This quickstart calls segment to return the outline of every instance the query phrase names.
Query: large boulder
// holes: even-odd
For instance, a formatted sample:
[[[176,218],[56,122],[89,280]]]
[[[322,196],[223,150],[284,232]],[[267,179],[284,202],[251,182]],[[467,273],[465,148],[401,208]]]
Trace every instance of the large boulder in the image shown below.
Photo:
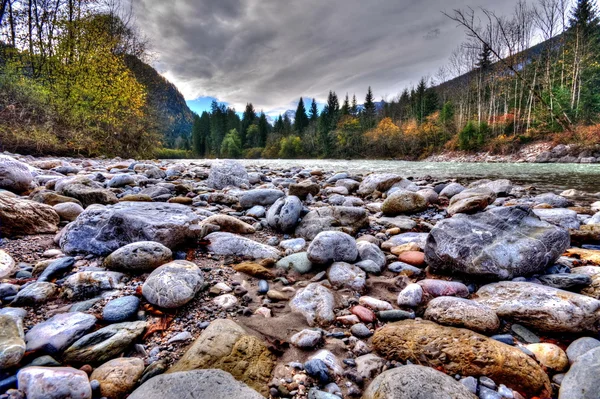
[[[30,188],[33,178],[29,167],[25,164],[16,160],[5,157],[1,157],[0,160],[0,189],[7,190],[16,193],[21,193],[26,191]]]
[[[540,219],[564,228],[567,229],[579,229],[581,224],[577,216],[577,212],[567,209],[560,208],[552,209],[534,209],[533,211]]]
[[[388,190],[395,184],[400,182],[404,180],[403,177],[398,175],[389,173],[383,174],[371,174],[365,177],[361,183],[358,189],[357,194],[362,196],[366,196],[371,194],[375,191],[384,192]]]
[[[162,244],[169,248],[174,248],[187,242],[196,237],[196,231],[191,227],[201,219],[188,207],[180,204],[135,202],[124,202],[108,206],[96,205],[88,208],[72,223],[67,226],[60,242],[62,250],[67,253],[79,253],[105,256],[127,244],[140,241],[154,241]]]
[[[459,213],[475,213],[483,210],[489,205],[493,203],[496,198],[496,194],[488,187],[483,186],[481,187],[471,188],[462,191],[451,198],[447,212],[451,215]]]
[[[229,160],[220,161],[214,162],[211,166],[207,182],[206,183],[209,187],[220,190],[228,186],[232,186],[239,187],[243,185],[249,185],[248,173],[243,165],[237,161]]]
[[[254,336],[247,334],[245,330],[233,321],[226,319],[219,319],[212,322],[195,342],[191,345],[183,356],[167,372],[174,373],[198,369],[220,369],[232,374],[238,380],[247,384],[266,396],[268,392],[268,386],[275,363],[275,357],[261,341]]]
[[[126,358],[121,357],[109,361],[96,368],[90,376],[90,380],[95,380],[99,382],[100,386],[100,392],[103,397],[114,399],[121,399],[131,392],[144,372],[144,361],[139,358]]]
[[[473,215],[460,214],[437,223],[428,236],[425,248],[426,261],[433,273],[459,273],[477,277],[493,279],[510,279],[517,276],[527,275],[540,272],[557,260],[570,244],[569,231],[540,220],[529,208],[516,206],[496,208]]]
[[[370,225],[367,213],[364,208],[358,207],[335,206],[333,207],[325,207],[316,209],[311,211],[305,215],[295,231],[296,236],[302,237],[308,240],[314,239],[320,232],[327,231],[341,231],[352,235],[356,235],[360,229],[366,228]]]
[[[358,258],[358,251],[355,239],[351,236],[345,233],[336,231],[326,231],[318,234],[310,244],[307,251],[309,260],[313,263],[318,264],[325,264],[333,262],[348,262],[352,263]]]
[[[441,370],[452,375],[457,374],[465,376],[487,376],[499,384],[503,384],[528,396],[550,396],[551,390],[550,382],[547,375],[537,362],[517,348],[508,345],[466,329],[450,327],[444,327],[429,321],[405,320],[400,322],[392,323],[376,331],[372,341],[373,345],[378,352],[390,360],[409,361]]]
[[[491,283],[482,287],[477,291],[476,301],[493,309],[499,317],[507,318],[513,321],[538,330],[553,333],[560,332],[579,333],[587,331],[597,332],[600,325],[600,301],[590,297],[538,284],[525,282],[510,282]]]
[[[165,308],[177,308],[184,305],[194,298],[196,294],[200,289],[204,280],[201,270],[194,263],[182,260],[176,260],[159,267],[151,273],[142,286],[142,294],[147,301],[154,305]]]
[[[230,374],[224,371],[217,369],[209,369],[205,370],[195,370],[159,375],[147,381],[134,391],[128,398],[131,399],[163,399],[167,398],[212,399],[265,399],[262,395],[257,392],[246,385],[238,381]]]
[[[105,258],[103,264],[106,268],[123,272],[142,273],[151,271],[168,262],[172,259],[172,251],[161,243],[152,241],[141,241],[126,245],[118,249]]]
[[[84,208],[94,204],[101,204],[105,205],[110,204],[114,204],[119,201],[113,192],[105,188],[100,184],[85,177],[81,177],[68,178],[57,182],[55,189],[60,194],[74,198],[80,201]]]
[[[598,375],[600,375],[600,346],[589,351],[578,357],[569,370],[562,381],[558,398],[561,399],[600,399],[600,391],[598,388]]]
[[[87,374],[83,371],[68,367],[26,367],[19,371],[17,377],[19,390],[23,392],[28,399],[63,399],[67,398],[88,399],[92,399],[92,391]]]
[[[310,326],[318,325],[327,325],[333,322],[335,318],[334,309],[335,302],[333,295],[329,289],[318,283],[311,283],[301,290],[297,292],[290,302],[290,307],[292,311],[300,313],[306,318],[307,322]]]
[[[55,233],[58,229],[58,225],[60,221],[60,217],[52,207],[35,201],[17,199],[2,195],[0,195],[0,229],[2,236],[43,234],[46,233]]]
[[[411,191],[405,190],[398,190],[387,197],[383,203],[382,208],[383,213],[387,215],[410,214],[423,211],[427,208],[428,204],[427,200],[421,195]]]
[[[38,351],[54,355],[60,353],[93,328],[96,323],[97,319],[92,315],[79,312],[71,312],[58,314],[41,323],[37,324],[30,329],[25,336],[27,347],[27,351],[33,352]]]
[[[241,194],[239,200],[240,206],[247,209],[257,205],[266,206],[271,205],[280,198],[284,196],[284,194],[281,190],[273,189],[256,189],[252,190],[246,191]]]
[[[272,247],[252,240],[247,238],[241,237],[231,233],[223,232],[217,232],[209,234],[205,238],[205,240],[209,241],[208,250],[217,255],[228,256],[237,256],[258,259],[279,259],[281,255],[277,249]]]
[[[292,196],[288,196],[279,199],[270,207],[266,215],[267,223],[273,228],[283,232],[289,232],[293,230],[298,223],[303,207],[302,203],[298,197]]]
[[[432,368],[416,365],[407,365],[388,370],[378,375],[368,387],[362,397],[362,399],[436,399],[440,398],[463,399],[478,399],[470,390],[453,378],[443,373]]]

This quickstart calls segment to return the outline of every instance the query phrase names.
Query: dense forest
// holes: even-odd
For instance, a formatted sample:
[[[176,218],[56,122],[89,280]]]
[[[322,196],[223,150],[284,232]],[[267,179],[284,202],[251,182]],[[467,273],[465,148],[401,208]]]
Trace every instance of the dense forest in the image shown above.
[[[199,116],[191,112],[176,87],[161,76],[148,63],[147,44],[134,25],[131,12],[118,0],[0,0],[0,149],[33,154],[101,155],[178,157],[285,158],[312,157],[352,158],[420,158],[445,150],[510,152],[527,142],[542,140],[592,146],[600,144],[600,22],[594,1],[578,0],[572,7],[568,0],[538,0],[534,3],[519,2],[511,16],[499,16],[489,10],[456,10],[446,15],[465,30],[466,39],[434,76],[427,76],[392,99],[377,101],[370,87],[364,98],[330,91],[324,108],[320,112],[315,99],[300,97],[294,119],[286,112],[271,124],[265,114],[248,103],[242,113],[217,102]]]
[[[278,118],[273,126],[267,124],[264,114],[257,112],[249,103],[240,119],[233,110],[214,103],[211,110],[195,118],[193,136],[195,153],[201,156],[286,158],[311,157],[357,158],[364,157],[420,158],[444,150],[488,151],[504,153],[513,151],[523,144],[536,140],[550,140],[592,146],[600,143],[600,24],[595,5],[590,0],[580,0],[570,9],[566,0],[539,0],[534,5],[519,1],[512,16],[501,17],[488,10],[456,10],[447,16],[465,29],[467,39],[453,53],[448,65],[441,68],[434,77],[423,77],[415,87],[407,88],[394,99],[375,103],[370,87],[363,102],[357,104],[356,96],[339,98],[335,92],[330,92],[324,110],[319,115],[314,98],[308,107],[300,97],[294,122],[286,114]]]
[[[132,23],[132,13],[118,0],[0,0],[0,149],[30,154],[154,156],[161,147],[184,147],[189,142],[194,116],[175,87],[145,62],[147,45]]]

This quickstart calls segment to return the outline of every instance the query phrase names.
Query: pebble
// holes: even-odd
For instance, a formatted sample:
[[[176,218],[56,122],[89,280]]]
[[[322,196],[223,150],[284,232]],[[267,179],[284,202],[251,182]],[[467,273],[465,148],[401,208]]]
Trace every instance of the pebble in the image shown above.
[[[367,338],[369,337],[373,334],[366,325],[362,323],[357,323],[359,324],[354,324],[350,329],[352,334],[357,337],[360,338]]]
[[[528,329],[523,326],[519,324],[513,324],[511,327],[511,331],[516,335],[518,339],[522,340],[524,342],[532,344],[540,342],[540,338]]]

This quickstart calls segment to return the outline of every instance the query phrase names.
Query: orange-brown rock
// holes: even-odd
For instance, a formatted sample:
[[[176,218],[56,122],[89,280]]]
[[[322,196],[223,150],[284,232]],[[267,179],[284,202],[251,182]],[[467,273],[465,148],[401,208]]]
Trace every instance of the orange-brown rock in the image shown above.
[[[358,317],[362,322],[369,323],[373,322],[376,318],[374,313],[369,309],[363,306],[359,305],[352,308],[351,309],[351,313],[352,313]]]
[[[386,325],[375,333],[372,343],[376,350],[388,359],[403,361],[409,360],[413,363],[424,365],[443,370],[450,375],[457,374],[468,376],[486,376],[527,396],[549,396],[551,389],[549,378],[536,361],[515,348],[466,329],[440,326],[433,322],[417,320],[406,320]]]
[[[233,267],[236,271],[250,275],[254,277],[262,278],[267,279],[273,278],[274,276],[273,272],[265,267],[257,263],[249,262],[243,262]]]
[[[398,256],[399,255],[405,252],[410,251],[419,251],[420,249],[419,245],[416,243],[408,243],[393,247],[390,250],[391,253]]]
[[[398,255],[398,260],[417,267],[423,267],[425,264],[425,256],[423,252],[413,251],[406,251]]]

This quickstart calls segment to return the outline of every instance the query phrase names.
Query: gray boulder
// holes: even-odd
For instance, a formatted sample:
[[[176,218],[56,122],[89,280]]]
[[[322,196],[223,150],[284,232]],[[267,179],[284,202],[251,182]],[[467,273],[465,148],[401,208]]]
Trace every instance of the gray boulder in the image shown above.
[[[83,371],[68,367],[36,367],[27,367],[20,370],[17,375],[18,385],[18,389],[24,393],[28,399],[63,399],[67,398],[78,399],[92,399],[92,391],[87,374]]]
[[[564,377],[559,392],[558,399],[600,399],[600,391],[598,388],[598,375],[600,375],[600,347],[589,351],[578,357]]]
[[[200,289],[204,280],[202,273],[196,265],[190,262],[182,260],[176,260],[159,267],[151,273],[142,286],[142,294],[147,301],[154,305],[165,308],[177,308],[184,305],[194,298],[196,294]]]
[[[496,198],[496,194],[488,187],[483,186],[481,187],[471,188],[462,191],[458,194],[452,197],[447,210],[450,215],[453,215],[459,213],[473,213],[484,210],[486,207],[494,202]]]
[[[437,223],[428,236],[424,252],[427,263],[433,273],[459,273],[491,279],[506,279],[540,272],[555,262],[570,245],[569,231],[540,220],[529,208],[516,206],[496,208],[473,215],[460,214]]]
[[[367,213],[364,208],[357,207],[335,206],[333,207],[325,207],[316,209],[311,211],[305,215],[295,231],[296,236],[302,237],[308,240],[314,239],[320,232],[327,231],[341,231],[352,235],[356,235],[360,229],[366,228],[370,225]]]
[[[373,261],[378,269],[377,273],[381,272],[381,270],[385,267],[386,263],[386,259],[385,255],[381,249],[376,245],[372,243],[364,241],[358,241],[356,244],[360,260],[363,261],[368,260]]]
[[[67,226],[60,242],[63,252],[72,254],[79,253],[105,256],[130,243],[140,241],[154,241],[162,244],[169,248],[174,248],[196,238],[196,233],[193,227],[200,219],[189,207],[179,204],[139,202],[122,202],[111,206],[96,205],[88,208],[72,223]]]
[[[273,189],[255,189],[253,190],[246,191],[240,196],[239,201],[240,205],[244,208],[250,208],[257,205],[268,206],[272,204],[280,198],[284,196],[284,194],[281,190]]]
[[[267,221],[271,227],[284,232],[292,231],[298,223],[303,207],[302,203],[298,197],[292,196],[289,196],[277,199],[273,205],[269,209],[266,216]]]
[[[103,310],[102,317],[103,320],[109,322],[122,322],[133,319],[136,315],[141,300],[136,296],[131,295],[129,296],[125,296],[111,300],[106,304]]]
[[[423,211],[427,208],[428,204],[427,200],[421,195],[411,191],[403,190],[398,190],[387,197],[383,203],[382,208],[383,213],[387,215],[409,214]]]
[[[82,272],[78,272],[68,277],[63,284],[64,294],[68,299],[89,298],[99,294],[104,291],[122,287],[121,282],[125,276],[123,273],[107,271],[84,271]]]
[[[567,347],[566,352],[570,364],[572,364],[582,355],[595,348],[600,347],[600,341],[594,338],[590,337],[581,337],[574,341]]]
[[[113,192],[103,187],[100,183],[93,181],[86,177],[77,176],[72,178],[66,178],[56,183],[55,190],[60,194],[74,198],[80,201],[84,208],[94,204],[100,204],[104,205],[117,203],[118,199]]]
[[[369,386],[363,394],[363,399],[439,399],[443,398],[462,399],[478,399],[472,392],[462,384],[446,374],[429,367],[414,365],[407,365],[388,370],[378,375]]]
[[[56,354],[60,353],[94,327],[97,319],[92,315],[76,312],[58,314],[41,323],[37,324],[30,329],[25,336],[27,347],[27,351],[38,351],[50,354]]]
[[[172,260],[172,251],[161,243],[152,241],[140,241],[123,246],[112,253],[105,259],[103,265],[109,269],[125,272],[143,273],[151,271],[164,264]]]
[[[556,208],[566,208],[572,205],[572,202],[566,198],[552,193],[544,193],[546,194],[541,194],[534,197],[533,200],[536,204],[540,204],[545,203],[550,205]]]
[[[207,182],[206,183],[209,187],[220,190],[228,186],[240,187],[243,185],[249,185],[248,173],[243,165],[237,161],[226,160],[214,162],[211,166]]]
[[[38,304],[46,302],[55,297],[58,291],[57,285],[49,282],[34,282],[21,288],[20,290],[11,304],[13,306],[21,306]]]
[[[73,221],[84,211],[83,207],[78,204],[74,202],[63,202],[65,203],[60,203],[53,206],[53,208],[58,215],[59,215],[62,220],[69,221]]]
[[[13,159],[5,157],[0,157],[0,189],[7,190],[16,193],[21,193],[26,191],[30,188],[33,178],[28,165]]]
[[[461,192],[465,190],[465,187],[458,183],[449,183],[439,194],[439,196],[441,196],[449,198],[449,199],[453,197]]]
[[[131,186],[135,185],[135,180],[132,174],[117,174],[110,179],[107,184],[107,187],[116,188],[118,188],[123,187],[128,185]]]
[[[334,231],[326,231],[318,234],[309,246],[307,251],[309,260],[313,263],[318,264],[325,264],[333,262],[354,262],[358,256],[358,251],[355,239],[351,236],[345,233]]]
[[[230,374],[224,371],[217,369],[207,369],[203,370],[193,370],[159,375],[148,380],[133,392],[128,399],[163,399],[168,398],[211,399],[230,399],[235,398],[242,399],[264,399],[264,397],[257,392],[246,385],[238,381]]]
[[[589,331],[596,332],[600,326],[600,301],[590,297],[550,287],[532,283],[511,281],[489,284],[482,287],[477,291],[476,301],[493,309],[499,317],[506,318],[523,325],[544,332],[550,332],[555,333],[559,332],[578,333]]]
[[[579,229],[581,223],[578,219],[576,212],[572,210],[560,208],[555,209],[534,209],[533,211],[540,219],[564,228],[567,229]]]
[[[394,174],[384,173],[386,174],[371,174],[365,177],[362,182],[361,182],[357,192],[358,195],[365,196],[372,194],[374,191],[385,192],[391,188],[395,184],[404,180],[402,176]]]
[[[206,236],[205,239],[209,241],[208,250],[217,255],[226,256],[238,256],[256,259],[266,259],[270,258],[275,259],[279,259],[281,255],[277,249],[272,247],[252,240],[247,238],[241,237],[231,233],[223,232],[215,232]]]

